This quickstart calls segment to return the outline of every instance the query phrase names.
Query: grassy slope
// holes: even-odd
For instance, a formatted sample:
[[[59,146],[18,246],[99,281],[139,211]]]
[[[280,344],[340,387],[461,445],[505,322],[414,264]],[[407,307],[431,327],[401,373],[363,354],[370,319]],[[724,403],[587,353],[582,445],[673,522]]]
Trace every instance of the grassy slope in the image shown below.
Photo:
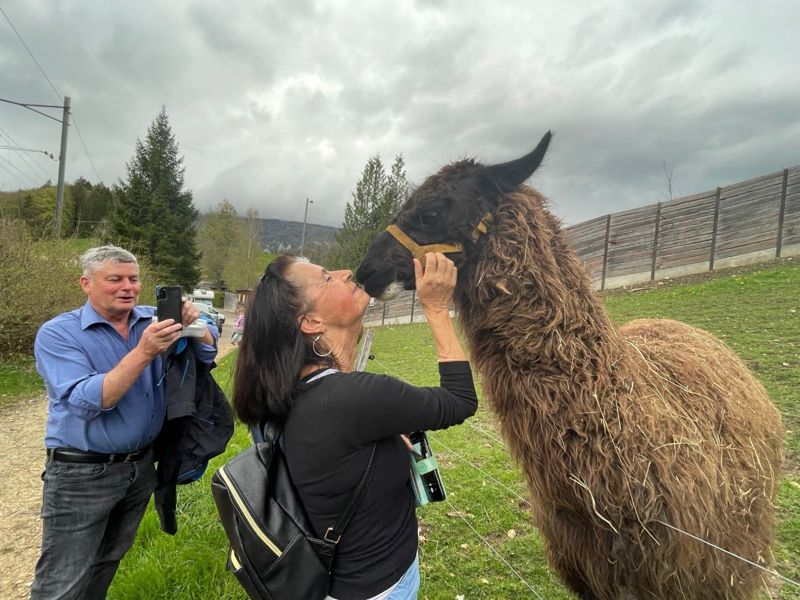
[[[528,584],[544,599],[572,598],[547,569],[541,541],[531,524],[521,497],[526,493],[493,427],[493,417],[482,407],[470,424],[430,435],[448,491],[449,503],[428,506],[417,511],[425,541],[421,544],[422,586],[420,598],[497,598],[536,597]],[[606,304],[619,324],[642,315],[677,318],[715,332],[737,351],[756,372],[783,413],[787,429],[788,474],[779,492],[779,526],[776,565],[785,576],[800,580],[800,403],[797,392],[800,381],[800,267],[785,264],[759,271],[682,286],[667,285],[649,291],[609,294]],[[133,549],[124,560],[109,597],[113,599],[154,598],[246,598],[231,576],[224,572],[225,539],[212,505],[208,475],[198,484],[182,487],[179,493],[179,534],[173,538],[159,532],[155,513],[149,510]],[[374,361],[369,363],[369,371],[392,373],[420,385],[436,385],[437,379],[432,340],[424,324],[378,328],[373,344]],[[245,430],[239,428],[226,454],[213,462],[219,465],[249,444]],[[527,582],[523,584],[473,533],[474,527]],[[231,356],[217,370],[218,381],[229,387]],[[780,598],[800,598],[795,588],[787,585],[780,589]]]

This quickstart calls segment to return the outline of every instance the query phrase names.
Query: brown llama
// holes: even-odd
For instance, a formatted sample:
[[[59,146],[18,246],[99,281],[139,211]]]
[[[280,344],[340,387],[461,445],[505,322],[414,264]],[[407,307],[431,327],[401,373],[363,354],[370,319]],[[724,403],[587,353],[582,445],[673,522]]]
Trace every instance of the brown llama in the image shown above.
[[[671,320],[637,320],[617,329],[592,291],[590,279],[542,195],[523,184],[541,163],[550,140],[549,131],[533,152],[517,160],[489,167],[468,159],[446,166],[415,190],[386,232],[376,237],[356,274],[370,295],[384,299],[397,290],[415,286],[410,251],[419,256],[432,247],[449,253],[459,269],[454,302],[472,357],[511,454],[525,474],[534,521],[544,537],[551,566],[578,596],[585,599],[749,599],[763,582],[764,572],[673,529],[681,529],[760,565],[770,564],[774,524],[773,500],[779,480],[784,436],[780,417],[761,384],[722,342],[705,331]]]

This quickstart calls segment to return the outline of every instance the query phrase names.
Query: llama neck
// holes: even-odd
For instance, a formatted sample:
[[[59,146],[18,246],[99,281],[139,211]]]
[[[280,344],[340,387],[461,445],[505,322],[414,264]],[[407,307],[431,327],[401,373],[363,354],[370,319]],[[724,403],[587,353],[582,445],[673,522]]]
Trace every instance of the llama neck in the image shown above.
[[[567,375],[578,365],[584,366],[599,359],[603,363],[612,364],[617,350],[616,333],[605,310],[593,293],[590,280],[576,254],[569,247],[558,222],[544,207],[544,198],[529,188],[510,196],[497,208],[493,230],[487,237],[476,261],[462,269],[465,275],[455,297],[461,321],[468,338],[473,359],[484,374],[503,368],[533,370],[544,378]]]

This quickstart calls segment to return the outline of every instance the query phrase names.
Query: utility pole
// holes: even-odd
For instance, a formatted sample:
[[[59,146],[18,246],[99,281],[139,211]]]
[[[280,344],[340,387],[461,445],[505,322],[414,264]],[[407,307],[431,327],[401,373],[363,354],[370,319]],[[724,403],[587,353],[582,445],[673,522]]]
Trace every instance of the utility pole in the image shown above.
[[[306,232],[306,228],[308,211],[308,205],[314,202],[306,198],[305,206],[305,210],[303,224],[301,240],[301,244],[300,255],[304,257],[304,248]]]
[[[66,96],[64,98],[62,124],[61,143],[59,161],[59,167],[57,189],[55,225],[55,235],[56,239],[60,238],[63,207],[64,181],[65,175],[65,165],[67,146],[70,107],[71,101],[70,97]]]

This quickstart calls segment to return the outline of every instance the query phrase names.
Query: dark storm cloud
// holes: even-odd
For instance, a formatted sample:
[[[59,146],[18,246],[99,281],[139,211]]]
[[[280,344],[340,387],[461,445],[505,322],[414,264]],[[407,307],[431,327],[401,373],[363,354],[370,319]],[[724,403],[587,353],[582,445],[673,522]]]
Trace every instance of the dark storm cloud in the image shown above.
[[[186,163],[186,182],[201,210],[228,198],[241,212],[253,206],[265,217],[302,220],[305,197],[313,199],[310,221],[338,226],[364,164],[377,153],[388,166],[399,153],[405,158],[409,178],[416,184],[448,162],[470,156],[488,163],[509,160],[529,151],[549,128],[557,134],[544,165],[531,181],[551,197],[553,210],[569,223],[663,199],[664,164],[673,165],[678,193],[689,194],[800,163],[798,152],[800,89],[795,69],[800,47],[793,25],[800,17],[800,5],[791,0],[731,7],[723,0],[608,0],[604,2],[525,2],[481,3],[420,0],[354,5],[346,2],[219,2],[56,3],[16,0],[3,6],[61,93],[72,95],[74,113],[100,177],[110,184],[125,175],[125,164],[163,103]],[[55,96],[5,22],[0,21],[0,96],[55,104]],[[5,104],[0,107],[0,125],[21,143],[57,150],[59,125]],[[71,131],[66,178],[96,178],[77,137]],[[19,182],[0,171],[0,185],[13,189]],[[56,179],[54,162],[41,162]]]

